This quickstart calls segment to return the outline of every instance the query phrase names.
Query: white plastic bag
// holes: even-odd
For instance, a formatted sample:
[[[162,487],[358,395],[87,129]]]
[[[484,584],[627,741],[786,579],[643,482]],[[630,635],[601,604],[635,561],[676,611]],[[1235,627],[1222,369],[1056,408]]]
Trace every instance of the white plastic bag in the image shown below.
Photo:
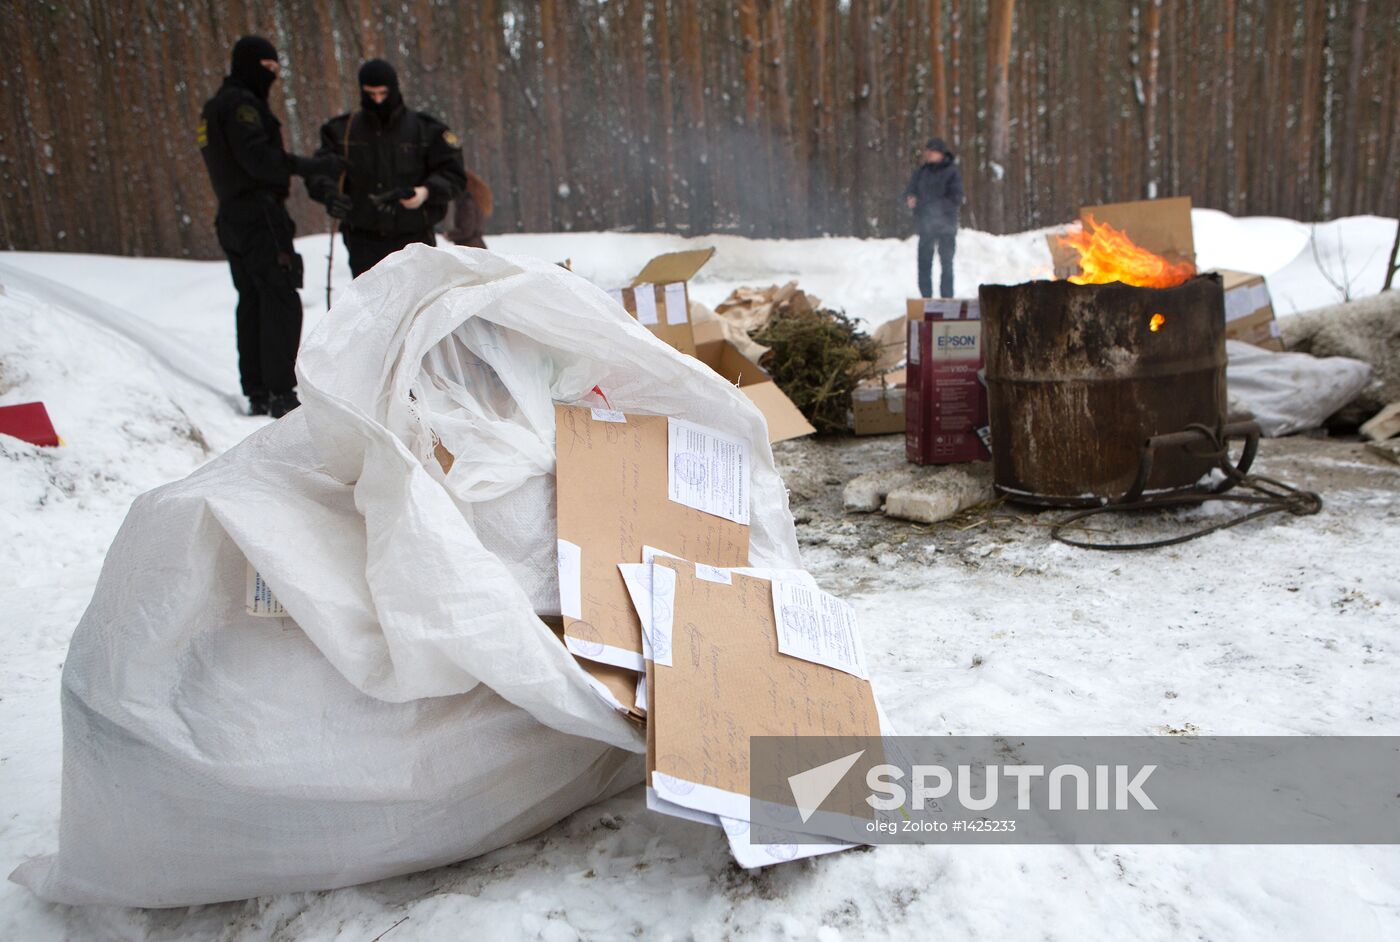
[[[1351,401],[1372,381],[1372,368],[1364,362],[1344,357],[1316,357],[1302,353],[1275,352],[1239,341],[1227,341],[1227,388],[1231,411],[1246,411],[1252,414],[1266,436],[1273,437],[1319,427],[1334,413]]]
[[[74,636],[63,675],[64,770],[59,852],[21,866],[12,877],[47,899],[72,903],[178,906],[353,884],[464,859],[533,834],[585,805],[641,780],[640,735],[591,691],[584,674],[536,614],[558,610],[553,497],[553,400],[578,401],[601,389],[614,408],[668,414],[747,436],[754,456],[751,553],[754,566],[798,567],[795,533],[760,414],[744,395],[696,361],[660,343],[600,290],[554,264],[474,250],[410,246],[357,280],[304,345],[298,370],[304,406],[183,480],[140,497],[110,550],[93,600]],[[246,615],[243,584],[251,562],[289,613],[286,621]],[[446,475],[432,453],[438,440],[455,458]]]

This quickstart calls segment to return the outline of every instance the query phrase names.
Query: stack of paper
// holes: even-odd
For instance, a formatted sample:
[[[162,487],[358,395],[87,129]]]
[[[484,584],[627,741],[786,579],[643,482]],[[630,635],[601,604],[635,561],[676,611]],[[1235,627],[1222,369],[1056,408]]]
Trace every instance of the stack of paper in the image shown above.
[[[753,867],[845,849],[848,844],[749,841],[751,736],[880,736],[882,723],[866,671],[854,613],[849,605],[821,591],[806,571],[748,569],[750,456],[747,441],[673,418],[557,405],[559,553],[563,639],[605,701],[647,727],[647,806],[660,812],[723,827],[737,863]]]

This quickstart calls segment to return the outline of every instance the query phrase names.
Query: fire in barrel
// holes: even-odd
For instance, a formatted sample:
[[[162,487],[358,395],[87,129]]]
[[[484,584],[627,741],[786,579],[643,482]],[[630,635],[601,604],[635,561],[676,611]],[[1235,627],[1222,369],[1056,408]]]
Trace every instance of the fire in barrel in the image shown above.
[[[1040,281],[1011,286],[982,285],[980,293],[996,489],[1010,499],[1047,506],[1089,506],[1125,498],[1138,484],[1146,495],[1189,489],[1211,470],[1215,460],[1181,446],[1156,453],[1145,482],[1138,481],[1148,438],[1197,426],[1221,430],[1226,414],[1223,288],[1218,275],[1196,275],[1194,263],[1167,259],[1135,245],[1125,233],[1086,217],[1084,228],[1063,238],[1078,254],[1081,273],[1065,281]]]

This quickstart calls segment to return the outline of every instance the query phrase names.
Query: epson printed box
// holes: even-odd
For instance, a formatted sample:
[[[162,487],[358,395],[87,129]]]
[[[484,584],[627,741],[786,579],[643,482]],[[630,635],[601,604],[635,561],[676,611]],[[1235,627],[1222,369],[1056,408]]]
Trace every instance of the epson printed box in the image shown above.
[[[988,410],[986,389],[978,373],[984,365],[980,319],[976,300],[935,301],[922,299],[909,304],[906,394],[906,453],[909,460],[920,465],[958,463],[990,458],[981,432],[987,425]]]

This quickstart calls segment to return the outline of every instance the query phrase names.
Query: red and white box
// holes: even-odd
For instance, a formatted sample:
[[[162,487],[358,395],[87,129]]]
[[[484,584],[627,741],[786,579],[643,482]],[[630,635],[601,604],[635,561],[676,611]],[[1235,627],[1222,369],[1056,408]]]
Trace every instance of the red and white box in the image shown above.
[[[988,423],[987,391],[978,373],[984,366],[981,326],[976,300],[929,303],[919,299],[917,314],[912,300],[909,307],[906,394],[906,453],[908,460],[920,465],[957,463],[990,459],[983,432]]]

